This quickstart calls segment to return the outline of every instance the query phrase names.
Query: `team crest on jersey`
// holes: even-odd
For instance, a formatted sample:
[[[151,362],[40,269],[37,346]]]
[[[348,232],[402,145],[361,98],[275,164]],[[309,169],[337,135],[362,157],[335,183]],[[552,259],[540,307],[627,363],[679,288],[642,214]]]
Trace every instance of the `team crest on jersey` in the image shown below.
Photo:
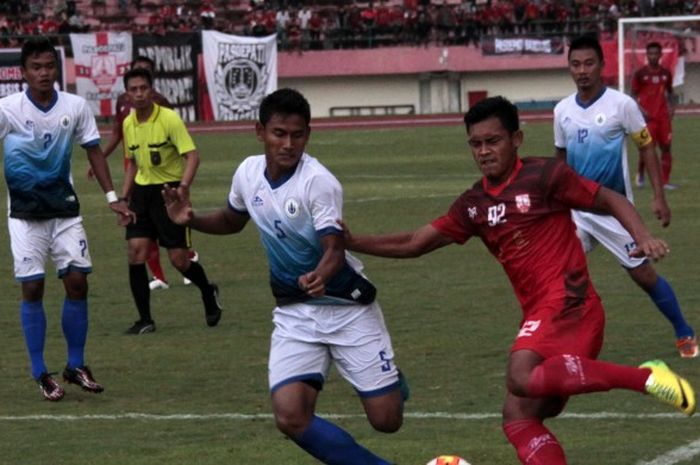
[[[473,220],[476,218],[477,214],[477,208],[475,207],[468,207],[467,212],[468,210],[468,215],[471,220]]]
[[[529,194],[522,194],[515,197],[516,206],[519,212],[523,213],[527,213],[529,211],[531,204]]]
[[[65,115],[61,117],[59,121],[59,125],[63,128],[68,128],[70,124],[70,117],[67,115]]]
[[[30,120],[26,120],[25,122],[25,126],[29,129],[33,129],[35,125],[34,121]]]
[[[596,115],[594,120],[596,125],[601,126],[606,123],[606,115],[602,113],[598,113],[600,114]]]
[[[295,198],[291,198],[286,200],[284,207],[285,213],[289,218],[294,218],[298,216],[300,212],[299,203]]]

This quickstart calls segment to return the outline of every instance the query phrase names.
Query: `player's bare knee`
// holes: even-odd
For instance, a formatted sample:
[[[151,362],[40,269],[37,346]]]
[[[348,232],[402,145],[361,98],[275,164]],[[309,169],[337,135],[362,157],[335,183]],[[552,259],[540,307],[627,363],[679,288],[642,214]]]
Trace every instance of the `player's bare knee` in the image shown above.
[[[385,415],[378,415],[368,416],[368,419],[372,427],[376,430],[383,433],[392,433],[396,432],[401,428],[403,421],[403,417],[402,413],[387,412]]]
[[[186,272],[191,265],[191,261],[188,256],[186,251],[181,251],[176,253],[174,252],[169,252],[169,258],[171,263],[176,269],[182,273]]]
[[[307,416],[289,411],[287,412],[275,412],[275,422],[279,431],[291,438],[296,438],[304,432],[312,419]]]
[[[639,286],[647,291],[653,289],[658,279],[658,276],[653,266],[649,262],[642,265],[633,269],[628,270],[631,277],[635,282]]]
[[[515,373],[509,373],[507,377],[507,390],[514,395],[520,397],[527,397],[527,386],[528,382],[529,374]]]

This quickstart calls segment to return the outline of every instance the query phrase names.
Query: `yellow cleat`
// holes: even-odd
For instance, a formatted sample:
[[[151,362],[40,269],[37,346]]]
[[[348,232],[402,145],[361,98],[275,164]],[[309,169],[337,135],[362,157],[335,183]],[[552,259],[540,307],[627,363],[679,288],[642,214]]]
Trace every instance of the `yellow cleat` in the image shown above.
[[[663,361],[657,360],[652,360],[642,364],[639,368],[649,368],[651,373],[646,382],[645,387],[646,392],[663,402],[672,405],[690,417],[695,413],[696,406],[695,395],[693,389],[688,381],[674,373]]]

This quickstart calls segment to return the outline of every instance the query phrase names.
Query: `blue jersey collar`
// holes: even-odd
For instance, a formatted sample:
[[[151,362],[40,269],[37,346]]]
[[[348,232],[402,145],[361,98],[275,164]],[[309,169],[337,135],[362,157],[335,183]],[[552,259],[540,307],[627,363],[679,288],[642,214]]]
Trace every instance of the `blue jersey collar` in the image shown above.
[[[578,93],[576,94],[575,99],[577,104],[584,109],[588,108],[589,107],[595,103],[598,99],[600,99],[607,89],[607,87],[603,86],[599,93],[593,98],[590,101],[586,102],[581,101]]]
[[[300,163],[298,162],[293,169],[283,175],[277,180],[273,180],[269,177],[268,172],[266,167],[264,174],[265,177],[272,189],[276,189],[286,183],[295,173]]]
[[[26,89],[26,94],[28,98],[34,105],[36,107],[41,111],[45,113],[52,109],[56,105],[58,98],[58,93],[54,88],[50,103],[46,106],[44,106],[39,103],[32,97],[30,89]]]

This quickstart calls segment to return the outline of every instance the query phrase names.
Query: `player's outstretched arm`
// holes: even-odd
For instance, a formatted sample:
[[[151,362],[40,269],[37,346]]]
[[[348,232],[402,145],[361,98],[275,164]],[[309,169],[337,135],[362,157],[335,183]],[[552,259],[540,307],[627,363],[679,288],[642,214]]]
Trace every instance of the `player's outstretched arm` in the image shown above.
[[[639,156],[644,162],[654,193],[651,206],[652,211],[656,218],[660,220],[663,227],[667,227],[670,223],[671,219],[671,213],[665,198],[664,189],[659,162],[653,142],[639,148]]]
[[[630,252],[630,256],[641,257],[646,257],[654,260],[658,260],[662,258],[669,252],[669,248],[666,242],[651,235],[637,211],[627,198],[612,190],[601,186],[596,196],[594,208],[598,211],[614,216],[627,230],[634,239],[637,246],[634,250]]]
[[[188,194],[180,190],[165,185],[162,193],[168,215],[174,223],[186,226],[205,233],[221,235],[237,233],[243,229],[249,220],[249,216],[245,214],[239,213],[229,208],[225,207],[205,215],[196,215],[194,211]]]
[[[352,234],[346,224],[339,220],[345,235],[345,245],[347,249],[371,255],[394,258],[415,258],[455,242],[452,239],[439,233],[431,224],[427,224],[412,232],[396,233],[380,235],[356,235]]]

